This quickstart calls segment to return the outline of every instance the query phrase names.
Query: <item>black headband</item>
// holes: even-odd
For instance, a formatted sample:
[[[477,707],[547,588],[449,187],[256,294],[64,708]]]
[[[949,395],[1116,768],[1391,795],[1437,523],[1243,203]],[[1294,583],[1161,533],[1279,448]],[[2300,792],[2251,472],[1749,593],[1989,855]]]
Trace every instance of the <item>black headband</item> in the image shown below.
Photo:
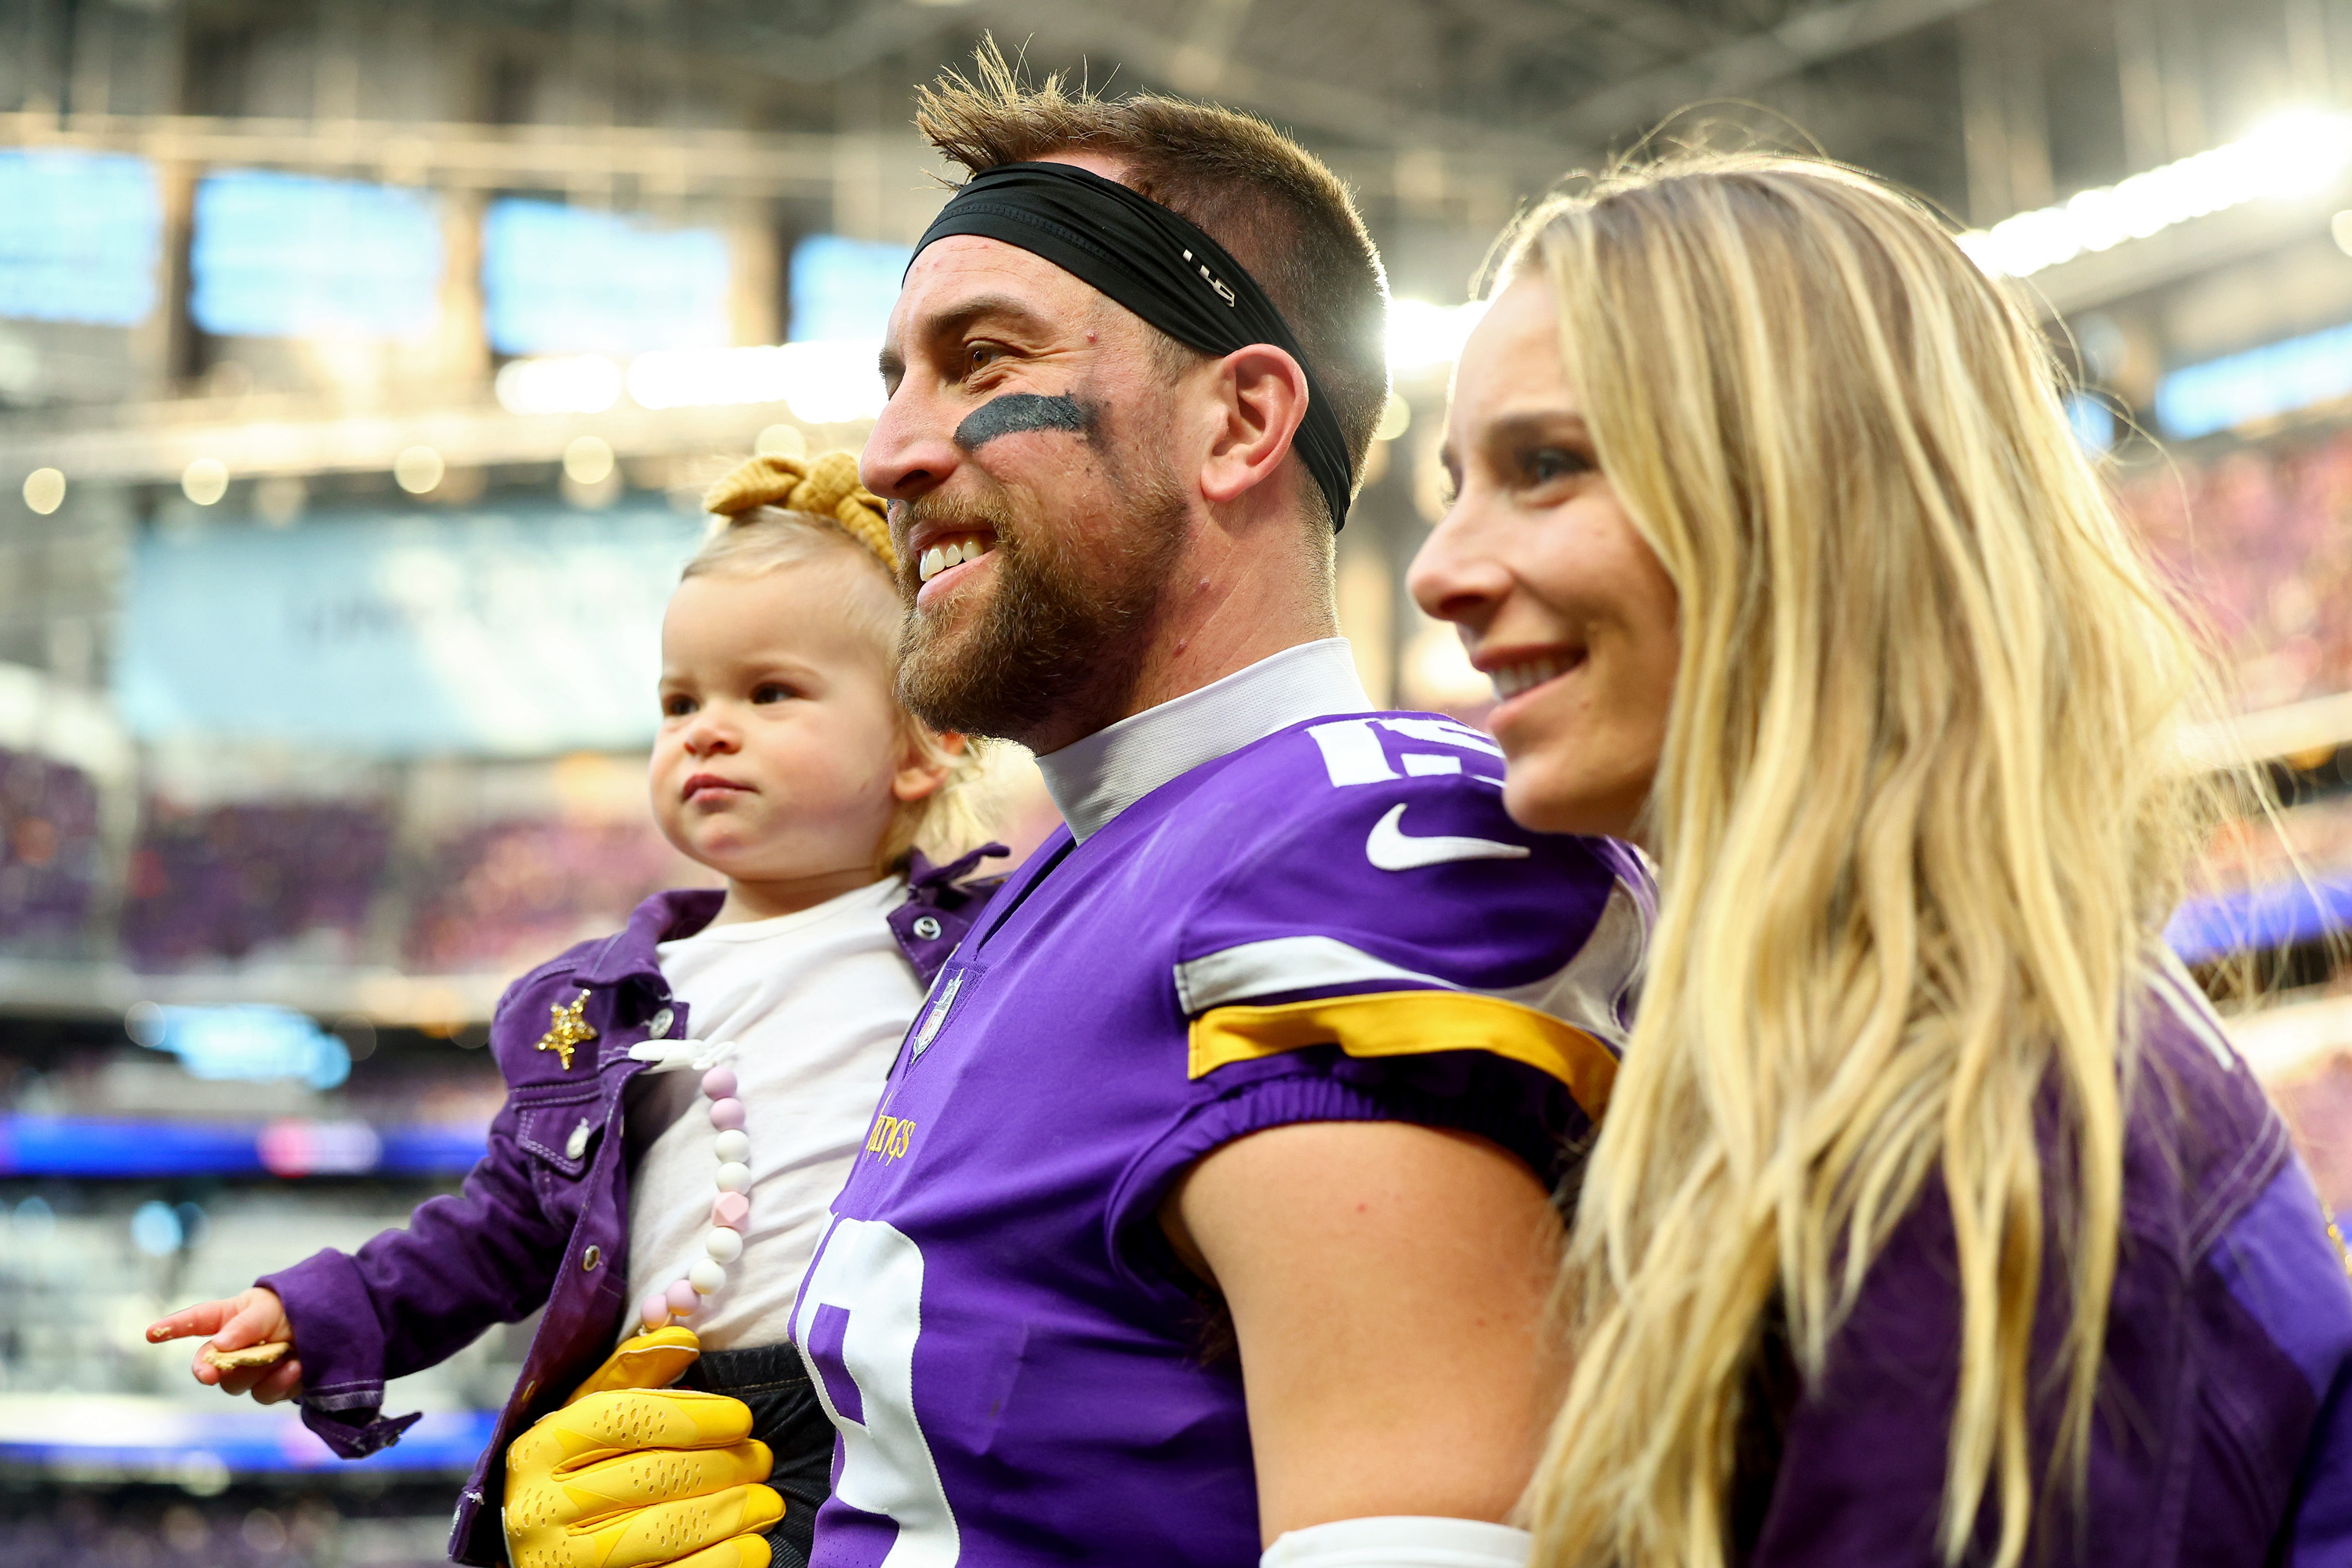
[[[1214,240],[1182,216],[1122,184],[1063,163],[1013,163],[983,171],[961,187],[917,243],[916,254],[942,237],[964,235],[991,238],[1035,254],[1081,279],[1185,345],[1218,357],[1258,342],[1281,347],[1297,362],[1306,376],[1310,402],[1296,438],[1297,448],[1327,500],[1335,531],[1343,524],[1351,495],[1351,467],[1348,448],[1326,395],[1288,324],[1248,273]]]

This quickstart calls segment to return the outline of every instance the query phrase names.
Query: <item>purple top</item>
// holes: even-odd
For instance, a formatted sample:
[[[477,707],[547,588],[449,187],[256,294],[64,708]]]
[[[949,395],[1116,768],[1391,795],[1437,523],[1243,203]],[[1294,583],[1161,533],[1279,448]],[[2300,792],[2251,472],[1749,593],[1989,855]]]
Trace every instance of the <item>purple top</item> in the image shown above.
[[[1018,871],[931,988],[800,1292],[793,1331],[839,1433],[835,1494],[817,1517],[814,1568],[864,1564],[1253,1564],[1260,1552],[1253,1464],[1240,1368],[1205,1357],[1201,1289],[1176,1260],[1154,1216],[1180,1172],[1230,1139],[1303,1121],[1398,1119],[1481,1133],[1549,1177],[1606,1092],[1642,939],[1648,882],[1637,859],[1607,841],[1529,834],[1503,812],[1492,741],[1440,718],[1355,718],[1296,724],[1192,769],[1128,806],[1079,845],[1059,831]]]
[[[2109,1563],[2147,1568],[2189,1564],[2352,1564],[2352,1270],[2281,1122],[2187,975],[2170,965],[2152,981],[2126,1143],[2124,1232],[2082,1513],[2061,1489],[2038,1521],[2026,1561]],[[1752,1568],[1861,1563],[1941,1568],[1935,1542],[1958,1364],[1959,1308],[1948,1205],[1932,1183],[1874,1263],[1817,1385],[1801,1388],[1784,1353],[1769,1356],[1738,1486],[1740,1561]],[[2036,1343],[2046,1358],[2071,1296],[2063,1258],[2053,1247],[2046,1255]],[[2055,1402],[2038,1403],[2036,1432],[2046,1455]]]
[[[449,1550],[457,1562],[488,1565],[505,1559],[499,1508],[506,1447],[608,1354],[632,1307],[626,1299],[628,1221],[624,1090],[646,1064],[629,1059],[629,1047],[649,1038],[689,1037],[687,1005],[672,1000],[657,963],[656,944],[699,931],[717,914],[724,894],[700,889],[659,893],[641,903],[622,932],[576,946],[516,981],[499,1002],[489,1044],[509,1091],[489,1131],[489,1149],[456,1194],[422,1204],[406,1228],[384,1232],[351,1255],[330,1249],[259,1281],[283,1300],[304,1369],[303,1421],[344,1458],[362,1458],[392,1444],[418,1417],[380,1415],[385,1381],[446,1360],[488,1327],[546,1308],[518,1381],[456,1511]],[[992,883],[961,883],[993,847],[938,868],[916,858],[910,898],[887,918],[912,965],[930,977],[983,906]],[[594,1032],[564,1053],[539,1047],[558,1012],[578,1003],[580,1023]]]

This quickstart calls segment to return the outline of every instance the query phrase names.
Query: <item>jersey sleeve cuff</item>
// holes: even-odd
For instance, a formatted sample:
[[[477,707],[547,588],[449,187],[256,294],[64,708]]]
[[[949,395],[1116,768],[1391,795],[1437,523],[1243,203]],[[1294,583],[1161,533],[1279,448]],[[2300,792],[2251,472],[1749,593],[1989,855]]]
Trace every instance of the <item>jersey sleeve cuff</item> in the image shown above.
[[[1228,1066],[1329,1042],[1354,1058],[1382,1059],[1473,1050],[1491,1053],[1552,1077],[1567,1089],[1586,1118],[1597,1121],[1603,1112],[1618,1066],[1616,1056],[1601,1039],[1545,1012],[1500,997],[1464,991],[1420,988],[1331,995],[1265,1005],[1240,1005],[1211,1008],[1194,1018],[1190,1027],[1188,1073],[1195,1080]]]
[[[1350,1058],[1335,1045],[1322,1044],[1234,1062],[1220,1070],[1223,1092],[1194,1109],[1131,1165],[1112,1195],[1108,1219],[1113,1253],[1125,1262],[1132,1255],[1120,1242],[1132,1225],[1151,1223],[1166,1193],[1183,1169],[1229,1142],[1274,1127],[1310,1121],[1401,1121],[1483,1137],[1520,1159],[1548,1187],[1557,1185],[1591,1126],[1563,1082],[1548,1071],[1475,1048],[1371,1059]]]

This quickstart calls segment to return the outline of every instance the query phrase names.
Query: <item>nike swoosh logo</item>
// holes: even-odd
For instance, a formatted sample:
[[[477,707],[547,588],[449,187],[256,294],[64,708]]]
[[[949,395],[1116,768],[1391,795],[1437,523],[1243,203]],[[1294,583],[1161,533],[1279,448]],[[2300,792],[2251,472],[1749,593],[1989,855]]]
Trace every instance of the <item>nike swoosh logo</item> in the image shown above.
[[[1402,832],[1400,824],[1407,805],[1401,803],[1390,810],[1373,827],[1366,843],[1367,858],[1374,868],[1388,871],[1401,871],[1461,860],[1528,858],[1532,851],[1526,846],[1468,837],[1444,836],[1412,837]]]

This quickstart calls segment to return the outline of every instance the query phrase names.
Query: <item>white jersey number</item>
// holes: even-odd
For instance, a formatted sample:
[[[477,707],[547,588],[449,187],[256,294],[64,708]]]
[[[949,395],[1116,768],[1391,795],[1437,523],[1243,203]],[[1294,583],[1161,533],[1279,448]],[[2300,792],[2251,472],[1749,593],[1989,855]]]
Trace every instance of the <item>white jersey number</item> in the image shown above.
[[[835,1495],[850,1507],[893,1520],[898,1531],[881,1568],[951,1568],[960,1556],[960,1533],[913,1404],[913,1355],[920,1330],[924,1260],[913,1240],[884,1222],[836,1218],[802,1286],[794,1313],[794,1334],[820,1399],[842,1439],[842,1463]],[[824,1365],[837,1346],[838,1366],[853,1384],[857,1410],[840,1409]]]

